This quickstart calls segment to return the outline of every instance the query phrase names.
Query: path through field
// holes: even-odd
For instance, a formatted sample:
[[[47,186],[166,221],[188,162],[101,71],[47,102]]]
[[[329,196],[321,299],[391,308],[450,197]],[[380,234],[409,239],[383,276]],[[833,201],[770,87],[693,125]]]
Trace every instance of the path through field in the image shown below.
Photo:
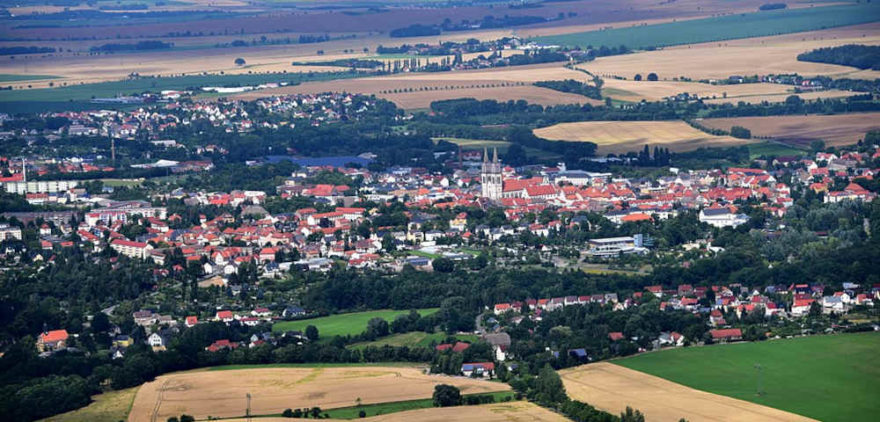
[[[563,370],[560,373],[569,396],[574,399],[586,402],[600,409],[617,414],[628,406],[638,409],[651,421],[677,421],[683,418],[693,421],[753,422],[768,421],[811,421],[811,419],[791,413],[731,398],[697,390],[650,375],[606,362],[601,362]]]

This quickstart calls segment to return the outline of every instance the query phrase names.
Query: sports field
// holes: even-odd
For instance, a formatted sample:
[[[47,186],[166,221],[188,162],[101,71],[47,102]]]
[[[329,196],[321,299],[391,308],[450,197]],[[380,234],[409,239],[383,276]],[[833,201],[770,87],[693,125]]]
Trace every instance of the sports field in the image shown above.
[[[353,335],[362,333],[366,328],[369,320],[378,317],[382,318],[390,322],[397,316],[409,313],[409,310],[381,310],[379,311],[374,311],[340,314],[317,318],[301,320],[280,322],[273,325],[272,329],[274,332],[289,331],[293,330],[298,331],[304,331],[307,326],[313,325],[317,328],[322,339],[327,339],[336,336]],[[418,309],[421,316],[429,315],[438,311],[438,308]]]
[[[510,390],[506,384],[467,378],[426,375],[418,368],[369,366],[346,367],[284,368],[270,367],[266,368],[217,371],[192,371],[163,375],[143,385],[138,392],[128,420],[132,422],[157,420],[162,422],[172,415],[189,414],[201,420],[210,417],[239,417],[244,415],[247,404],[247,395],[251,394],[251,413],[255,415],[279,415],[284,409],[319,406],[323,409],[348,408],[356,405],[358,397],[363,405],[430,398],[436,384],[450,384],[459,387],[463,394],[489,393]]]
[[[808,145],[811,140],[820,139],[825,141],[827,145],[839,146],[856,144],[868,131],[880,129],[880,113],[852,113],[854,114],[778,116],[704,119],[700,123],[708,127],[728,130],[735,125],[745,127],[751,130],[753,136],[771,137],[796,144],[803,145]]]
[[[876,363],[880,342],[880,333],[861,333],[804,337],[793,339],[676,349],[644,354],[614,361],[615,364],[656,376],[696,389],[751,402],[822,420],[874,421],[880,409],[880,368]],[[761,365],[760,380],[755,365]],[[760,388],[764,393],[759,396],[755,391]]]
[[[588,46],[612,46],[625,45],[630,48],[636,49],[765,36],[821,29],[874,22],[880,20],[880,7],[875,3],[792,9],[788,9],[737,14],[677,22],[541,37],[534,39],[543,44],[587,47]]]
[[[725,136],[714,136],[694,128],[682,121],[642,121],[634,122],[612,121],[595,121],[587,122],[563,123],[534,130],[536,136],[550,140],[581,142],[592,142],[597,144],[597,152],[601,154],[639,151],[646,145],[664,147],[676,152],[688,151],[703,147],[726,147],[746,144],[751,141]]]

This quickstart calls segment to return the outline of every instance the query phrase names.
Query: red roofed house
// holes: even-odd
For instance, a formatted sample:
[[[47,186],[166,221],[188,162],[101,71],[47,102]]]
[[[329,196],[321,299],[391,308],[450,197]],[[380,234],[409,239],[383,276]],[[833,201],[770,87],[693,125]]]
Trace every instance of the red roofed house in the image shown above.
[[[226,310],[222,310],[224,311],[217,311],[215,320],[220,321],[227,323],[228,323],[234,320],[234,316],[232,312],[233,311]]]
[[[714,341],[729,342],[735,341],[742,340],[742,331],[737,328],[732,328],[728,329],[720,329],[710,330],[710,333]]]
[[[618,341],[624,339],[624,336],[622,332],[610,332],[608,335],[610,340],[613,341]]]
[[[198,317],[196,316],[187,316],[185,320],[185,323],[186,327],[192,327],[198,324]]]
[[[66,330],[62,329],[60,330],[53,330],[42,333],[37,340],[36,347],[41,352],[57,350],[66,348],[66,342],[69,336]]]

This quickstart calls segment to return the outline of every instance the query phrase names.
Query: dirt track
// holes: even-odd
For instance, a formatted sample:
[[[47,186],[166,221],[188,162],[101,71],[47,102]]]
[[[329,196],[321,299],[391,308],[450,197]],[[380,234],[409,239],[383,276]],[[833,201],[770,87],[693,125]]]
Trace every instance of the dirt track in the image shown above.
[[[586,402],[600,409],[617,414],[628,406],[638,409],[651,421],[677,421],[683,418],[693,421],[754,422],[769,421],[813,421],[806,417],[744,401],[696,390],[664,379],[605,362],[601,362],[560,371],[566,389],[570,397]]]
[[[164,421],[169,417],[186,413],[201,419],[209,417],[234,417],[244,415],[247,403],[246,395],[251,394],[251,414],[279,414],[285,409],[317,406],[325,409],[354,406],[358,397],[363,404],[430,398],[437,383],[457,385],[466,394],[510,390],[506,384],[456,377],[424,375],[420,368],[390,367],[339,367],[335,368],[275,368],[211,371],[192,371],[165,375],[143,385],[138,392],[128,418],[129,422]]]

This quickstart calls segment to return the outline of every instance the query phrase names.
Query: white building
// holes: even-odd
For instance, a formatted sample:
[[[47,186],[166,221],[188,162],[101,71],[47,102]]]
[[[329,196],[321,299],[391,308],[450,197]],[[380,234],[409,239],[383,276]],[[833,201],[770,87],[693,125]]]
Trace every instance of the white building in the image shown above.
[[[749,217],[744,214],[738,214],[725,207],[721,208],[708,208],[701,210],[699,217],[699,221],[719,228],[728,227],[736,227],[749,221]]]

